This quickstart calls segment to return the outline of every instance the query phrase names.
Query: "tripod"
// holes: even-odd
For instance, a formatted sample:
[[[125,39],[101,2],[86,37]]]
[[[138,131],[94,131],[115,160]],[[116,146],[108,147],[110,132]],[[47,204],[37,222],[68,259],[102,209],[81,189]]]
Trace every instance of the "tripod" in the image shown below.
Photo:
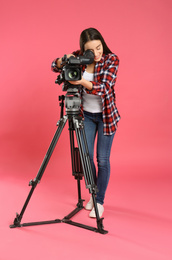
[[[39,170],[35,179],[29,182],[29,186],[31,186],[31,189],[20,213],[21,214],[16,213],[16,217],[12,225],[10,225],[10,228],[39,225],[47,224],[60,223],[65,223],[92,231],[97,232],[104,234],[108,233],[108,231],[104,230],[103,223],[103,218],[100,219],[95,196],[97,192],[97,187],[95,184],[92,171],[91,164],[88,152],[88,149],[85,132],[82,118],[79,114],[79,112],[81,101],[80,95],[77,88],[72,87],[68,89],[67,94],[59,97],[60,104],[61,108],[61,117],[57,124],[58,126],[54,136],[46,154]],[[42,177],[52,154],[60,136],[65,125],[68,120],[69,127],[70,145],[71,150],[72,170],[73,175],[77,181],[78,195],[78,202],[75,209],[70,213],[62,219],[58,219],[46,221],[37,222],[21,223],[22,218],[29,202],[34,191],[38,183],[40,183]],[[72,221],[71,218],[81,210],[83,209],[83,201],[84,201],[81,197],[81,187],[80,182],[84,176],[86,188],[89,189],[89,193],[91,193],[96,216],[97,228]],[[64,101],[65,99],[66,115],[63,116]],[[75,146],[75,136],[76,138],[78,147]]]

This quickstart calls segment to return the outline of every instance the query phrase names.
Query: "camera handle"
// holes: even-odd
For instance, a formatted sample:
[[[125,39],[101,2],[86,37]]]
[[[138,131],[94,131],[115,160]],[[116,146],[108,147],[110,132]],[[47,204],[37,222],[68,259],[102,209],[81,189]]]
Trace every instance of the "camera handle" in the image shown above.
[[[66,96],[63,95],[59,96],[59,98],[60,104],[59,104],[61,108],[60,113],[60,118],[63,118],[64,110],[64,103],[65,97]]]

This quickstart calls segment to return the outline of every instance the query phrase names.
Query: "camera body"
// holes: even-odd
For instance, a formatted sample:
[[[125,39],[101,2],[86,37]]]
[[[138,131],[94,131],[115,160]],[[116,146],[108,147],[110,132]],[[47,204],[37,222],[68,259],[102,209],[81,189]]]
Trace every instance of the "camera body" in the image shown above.
[[[60,75],[57,78],[55,82],[56,83],[60,85],[60,84],[64,82],[66,86],[68,83],[69,85],[68,81],[76,81],[81,80],[82,76],[82,65],[92,64],[94,60],[94,54],[91,50],[87,50],[84,54],[83,56],[77,56],[79,57],[71,56],[68,59],[66,54],[62,59],[62,64],[61,62],[62,67],[62,71]],[[66,88],[65,89],[66,91]]]

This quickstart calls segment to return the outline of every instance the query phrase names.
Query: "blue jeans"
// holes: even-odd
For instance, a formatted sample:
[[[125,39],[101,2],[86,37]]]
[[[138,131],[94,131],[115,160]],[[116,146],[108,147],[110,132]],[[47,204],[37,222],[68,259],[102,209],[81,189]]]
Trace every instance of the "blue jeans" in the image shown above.
[[[113,140],[115,133],[112,135],[104,135],[103,132],[103,124],[102,113],[92,113],[84,111],[84,125],[86,136],[88,147],[93,173],[93,174],[98,190],[96,197],[97,204],[98,203],[99,203],[103,205],[105,196],[105,194],[108,184],[110,176],[110,153],[112,145]],[[98,172],[96,176],[96,168],[94,162],[94,145],[96,136],[97,134],[97,160]]]

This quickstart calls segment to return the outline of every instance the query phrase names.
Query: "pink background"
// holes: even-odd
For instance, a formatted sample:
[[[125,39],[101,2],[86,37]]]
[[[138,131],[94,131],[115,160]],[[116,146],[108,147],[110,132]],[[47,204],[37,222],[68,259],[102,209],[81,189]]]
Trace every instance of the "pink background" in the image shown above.
[[[114,140],[111,157],[111,164],[112,172],[105,205],[112,207],[114,212],[127,212],[125,216],[131,211],[148,216],[156,216],[157,220],[161,219],[167,230],[171,230],[172,213],[171,206],[172,193],[171,188],[172,180],[171,176],[172,168],[172,131],[171,114],[172,110],[171,49],[171,16],[172,4],[170,0],[150,0],[142,1],[134,0],[78,1],[32,0],[28,1],[18,0],[2,0],[0,10],[0,66],[1,84],[0,107],[0,175],[2,188],[1,203],[5,209],[4,222],[1,228],[8,237],[2,248],[2,253],[7,257],[1,259],[15,259],[6,254],[10,239],[12,247],[14,240],[8,238],[17,231],[4,229],[13,220],[16,209],[19,211],[27,194],[26,184],[30,179],[35,177],[56,129],[56,123],[59,119],[60,113],[58,96],[64,93],[59,85],[54,84],[57,75],[50,70],[52,60],[57,57],[73,51],[79,48],[79,35],[82,30],[89,27],[95,27],[102,33],[110,49],[119,56],[120,64],[116,85],[117,105],[122,118]],[[69,141],[67,128],[65,128],[44,176],[44,188],[48,194],[54,189],[52,196],[58,197],[63,190],[58,188],[58,183],[66,188],[66,201],[70,193],[70,184],[75,182],[71,176]],[[169,245],[171,231],[164,233],[163,243],[157,239],[157,235],[149,227],[148,236],[152,234],[152,241],[156,241],[153,251],[160,250],[161,258],[147,255],[142,259],[171,259]],[[119,258],[115,259],[141,259],[142,252],[138,255],[139,249],[130,250],[127,258],[123,255],[124,249],[129,250],[128,245],[124,245],[117,254]],[[122,237],[120,228],[117,233],[114,226],[115,234],[111,243],[117,242],[116,237]],[[116,220],[107,217],[107,224]],[[145,240],[141,242],[142,246],[148,240],[145,234]],[[48,256],[48,250],[41,256]],[[21,196],[16,192],[21,189]],[[137,241],[142,237],[138,235]],[[111,254],[108,259],[113,259]],[[89,198],[86,191],[85,196]],[[63,256],[61,259],[68,259]],[[10,208],[10,213],[6,214]]]

